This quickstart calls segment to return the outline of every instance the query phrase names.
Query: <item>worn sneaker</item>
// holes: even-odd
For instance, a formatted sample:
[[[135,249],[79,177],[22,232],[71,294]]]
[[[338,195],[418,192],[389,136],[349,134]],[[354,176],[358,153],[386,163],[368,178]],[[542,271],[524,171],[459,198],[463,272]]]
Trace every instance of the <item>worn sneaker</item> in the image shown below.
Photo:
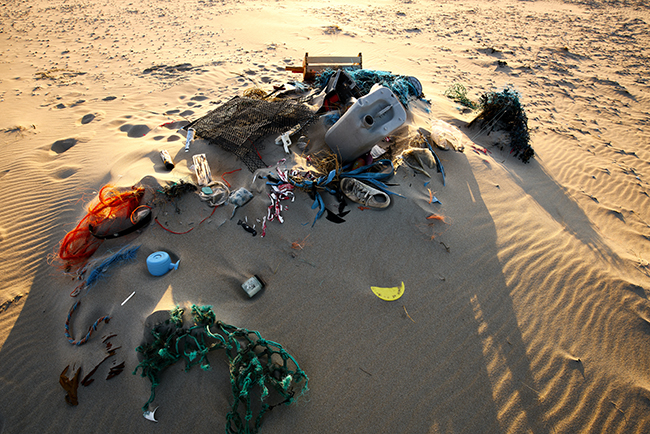
[[[341,180],[340,187],[341,190],[350,200],[372,208],[386,208],[390,203],[390,199],[389,195],[362,182],[354,178],[345,178]]]

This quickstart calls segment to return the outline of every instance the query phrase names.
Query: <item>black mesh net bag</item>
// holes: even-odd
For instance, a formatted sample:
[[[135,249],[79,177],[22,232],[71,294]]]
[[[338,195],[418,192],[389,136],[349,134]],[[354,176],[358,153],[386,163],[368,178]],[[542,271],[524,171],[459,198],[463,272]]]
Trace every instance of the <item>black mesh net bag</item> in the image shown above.
[[[194,128],[196,135],[238,156],[251,172],[267,166],[262,160],[257,151],[262,148],[262,139],[272,134],[279,135],[290,130],[297,132],[309,124],[315,117],[313,113],[308,106],[288,99],[280,99],[271,101],[237,96],[185,127]]]

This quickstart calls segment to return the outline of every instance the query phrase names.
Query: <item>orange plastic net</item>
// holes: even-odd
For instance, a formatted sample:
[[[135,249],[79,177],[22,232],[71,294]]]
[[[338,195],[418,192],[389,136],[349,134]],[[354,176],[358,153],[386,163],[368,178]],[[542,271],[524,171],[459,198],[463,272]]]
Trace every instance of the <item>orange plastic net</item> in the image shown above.
[[[58,255],[63,264],[62,268],[66,271],[73,271],[82,267],[101,245],[103,240],[94,236],[91,230],[96,234],[106,234],[118,231],[130,222],[131,215],[138,206],[145,192],[144,187],[118,188],[109,184],[101,188],[96,199],[89,205],[87,214],[81,220],[74,229],[67,233],[61,243]]]

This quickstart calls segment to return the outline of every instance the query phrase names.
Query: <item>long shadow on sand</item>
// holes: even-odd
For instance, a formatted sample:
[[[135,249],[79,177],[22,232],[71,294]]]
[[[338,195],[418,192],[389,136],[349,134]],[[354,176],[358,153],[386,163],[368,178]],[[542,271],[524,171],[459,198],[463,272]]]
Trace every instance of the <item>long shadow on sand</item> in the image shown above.
[[[270,321],[288,321],[293,329],[291,341],[300,342],[300,353],[308,356],[305,368],[311,377],[309,402],[298,407],[299,411],[269,416],[271,431],[292,426],[290,432],[424,433],[429,432],[462,433],[551,432],[543,417],[545,407],[539,399],[518,321],[498,257],[496,230],[465,156],[454,153],[445,164],[448,175],[447,187],[442,187],[436,178],[431,183],[445,207],[436,208],[423,201],[396,198],[388,211],[371,213],[353,210],[345,224],[317,223],[310,238],[313,243],[308,259],[317,267],[304,267],[305,286],[298,292],[286,292],[270,306],[260,306],[259,316]],[[389,303],[378,300],[369,290],[370,285],[385,286],[397,285],[405,282],[405,295],[397,301]],[[431,240],[426,217],[433,212],[443,212],[450,220],[449,227],[442,237]],[[402,176],[403,172],[395,177],[403,193],[422,185],[423,179]],[[336,252],[319,249],[319,236],[338,239]],[[273,312],[280,306],[300,306],[288,317]],[[451,248],[449,253],[439,244],[441,239]],[[414,203],[422,203],[421,210],[413,210]]]
[[[274,225],[266,238],[249,249],[239,249],[243,234],[235,225],[218,228],[218,243],[207,241],[208,229],[194,231],[174,248],[180,257],[190,256],[200,243],[209,243],[208,257],[227,266],[209,268],[211,287],[224,287],[218,273],[228,268],[268,270],[268,288],[258,299],[229,298],[229,308],[238,320],[225,319],[239,326],[259,330],[264,337],[281,343],[300,363],[310,379],[310,393],[296,405],[267,413],[261,432],[306,433],[364,433],[429,432],[462,433],[551,432],[544,418],[546,408],[539,398],[528,353],[498,255],[496,226],[481,196],[478,185],[464,154],[449,154],[444,162],[449,177],[445,188],[434,178],[430,183],[445,206],[437,207],[412,194],[424,181],[400,171],[395,178],[399,190],[410,198],[395,198],[389,210],[377,212],[361,211],[353,207],[345,223],[336,225],[323,219],[310,228],[314,213],[306,195],[299,192],[284,225]],[[140,343],[142,329],[121,331],[125,373],[110,382],[97,382],[80,394],[80,407],[68,407],[57,379],[62,369],[95,351],[101,357],[101,339],[82,348],[69,345],[63,335],[63,324],[71,303],[67,294],[71,285],[42,261],[23,310],[0,352],[0,406],[3,410],[5,432],[50,432],[93,431],[153,432],[156,425],[144,420],[139,409],[148,396],[148,381],[129,374],[137,363],[134,348]],[[160,388],[157,402],[166,409],[160,413],[167,432],[179,432],[191,425],[194,431],[223,430],[229,395],[225,370],[182,372],[181,367],[168,373],[165,381],[177,388]],[[229,292],[206,291],[204,279],[189,279],[179,272],[175,286],[179,299],[221,305]],[[371,293],[370,286],[394,286],[405,282],[405,296],[394,302],[382,302]],[[441,237],[431,240],[426,216],[439,211],[449,218],[448,228]],[[83,325],[117,309],[89,302],[75,321]],[[308,233],[310,244],[302,251],[284,255],[278,247],[281,240],[303,239]],[[536,184],[554,185],[544,172],[532,169]],[[146,231],[138,242],[161,245]],[[154,306],[146,306],[133,314],[144,319]],[[199,273],[190,264],[185,262],[188,272]],[[136,298],[126,308],[137,309]],[[237,261],[232,261],[233,249],[237,249]],[[596,234],[576,234],[592,239]],[[102,423],[88,424],[88,418]],[[199,395],[193,387],[206,391]]]

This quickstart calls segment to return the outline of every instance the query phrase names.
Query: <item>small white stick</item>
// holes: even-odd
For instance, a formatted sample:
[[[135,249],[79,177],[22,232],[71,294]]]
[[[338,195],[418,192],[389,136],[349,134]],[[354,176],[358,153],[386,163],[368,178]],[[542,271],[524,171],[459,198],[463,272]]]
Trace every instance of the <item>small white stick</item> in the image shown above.
[[[127,302],[135,295],[135,291],[134,291],[121,303],[121,307],[122,306]]]

